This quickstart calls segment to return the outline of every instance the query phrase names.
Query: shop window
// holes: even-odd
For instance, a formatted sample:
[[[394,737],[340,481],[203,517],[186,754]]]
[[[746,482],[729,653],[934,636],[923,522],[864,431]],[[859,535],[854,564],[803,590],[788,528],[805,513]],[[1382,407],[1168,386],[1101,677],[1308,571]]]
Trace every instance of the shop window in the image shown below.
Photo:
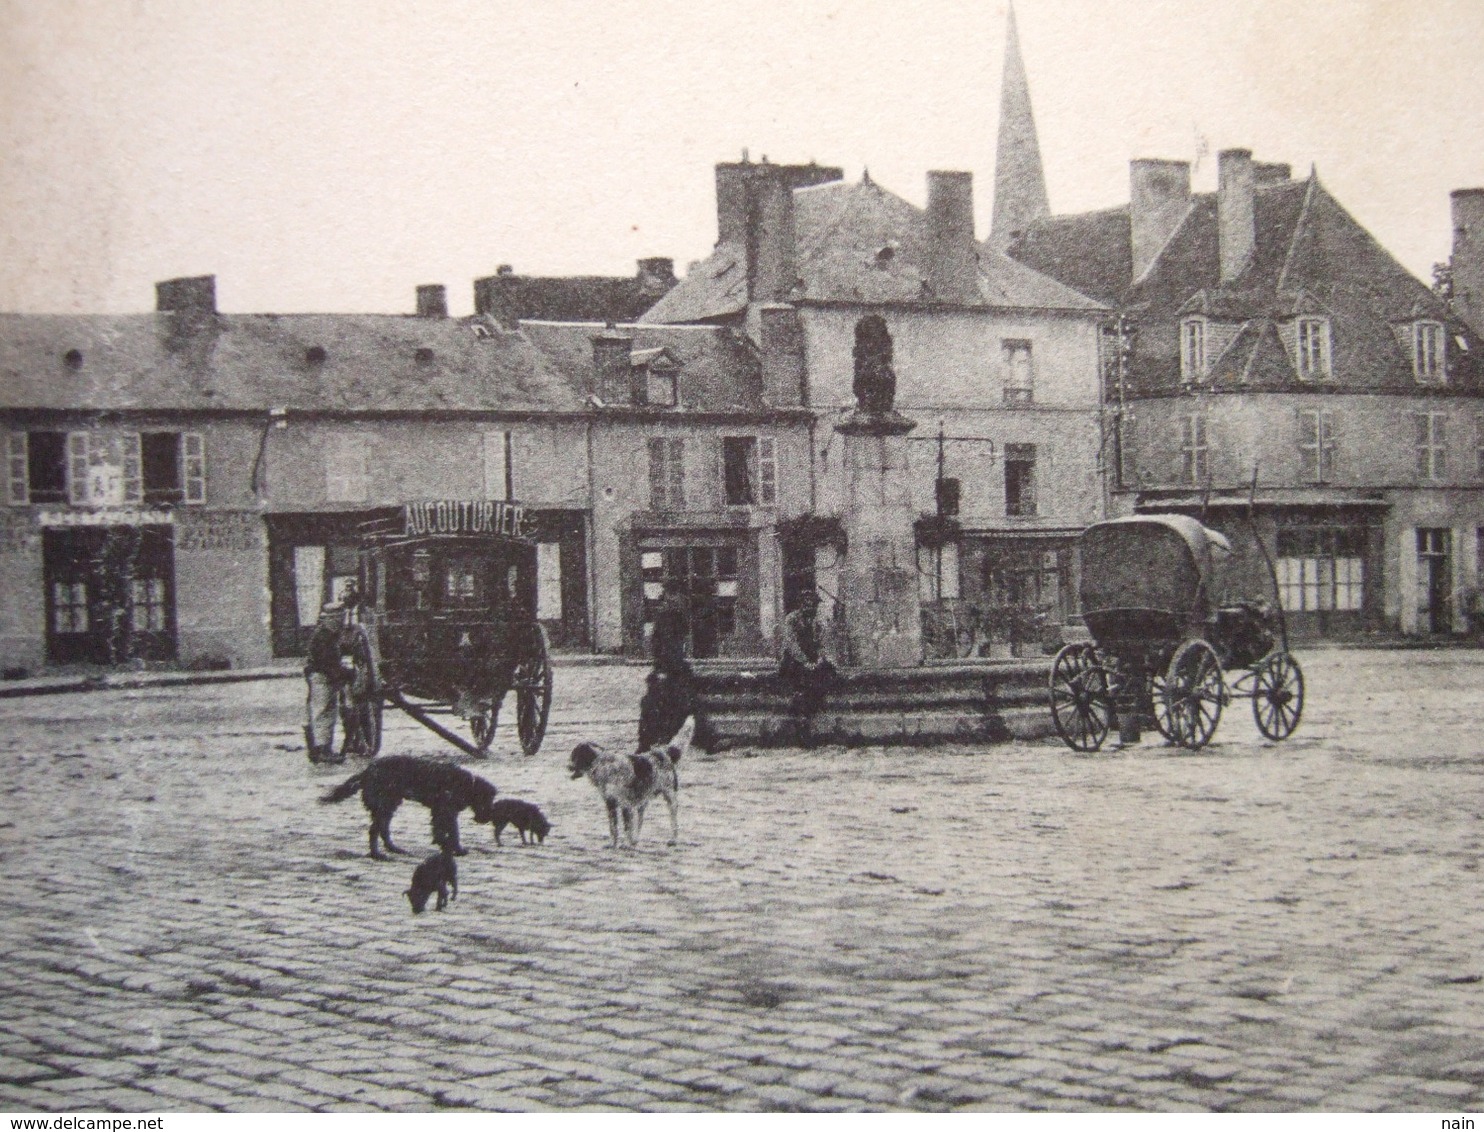
[[[777,475],[776,442],[773,437],[721,437],[723,490],[726,506],[775,506],[777,501]]]
[[[651,511],[683,510],[685,506],[684,479],[684,438],[659,437],[648,439],[648,450]]]
[[[959,546],[953,542],[938,546],[918,546],[917,551],[917,567],[919,583],[919,600],[924,603],[956,600],[960,597]]]
[[[130,627],[132,632],[163,632],[167,630],[168,602],[166,582],[162,577],[133,578],[131,585],[129,612]]]
[[[1033,516],[1037,514],[1036,479],[1036,449],[1034,445],[1020,444],[1007,444],[1005,450],[1005,487],[1006,515],[1011,516]]]
[[[1364,563],[1365,527],[1283,527],[1278,530],[1276,568],[1280,602],[1285,610],[1300,612],[1325,611],[1358,611],[1363,608],[1365,575]]]
[[[53,631],[57,633],[86,633],[89,629],[89,618],[87,584],[81,581],[53,582]]]
[[[737,603],[739,596],[739,554],[737,546],[682,546],[640,551],[644,605],[644,634],[647,641],[652,632],[654,619],[668,587],[684,605],[689,638],[689,656],[700,659],[717,656],[726,651],[737,630]]]

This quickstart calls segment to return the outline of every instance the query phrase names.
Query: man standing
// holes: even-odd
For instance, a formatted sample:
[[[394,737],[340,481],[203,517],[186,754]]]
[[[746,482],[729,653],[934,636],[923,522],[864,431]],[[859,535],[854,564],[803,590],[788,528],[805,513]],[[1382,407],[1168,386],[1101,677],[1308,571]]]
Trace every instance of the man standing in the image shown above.
[[[309,644],[304,673],[308,685],[306,737],[310,762],[340,763],[344,761],[344,753],[335,751],[335,731],[340,689],[347,681],[348,675],[341,662],[341,647],[345,618],[343,605],[332,602],[322,605],[319,619]]]
[[[799,608],[783,619],[782,646],[779,670],[780,680],[793,695],[791,706],[796,715],[810,715],[816,710],[834,681],[836,669],[822,649],[817,613],[820,600],[816,591],[807,590],[801,595]]]

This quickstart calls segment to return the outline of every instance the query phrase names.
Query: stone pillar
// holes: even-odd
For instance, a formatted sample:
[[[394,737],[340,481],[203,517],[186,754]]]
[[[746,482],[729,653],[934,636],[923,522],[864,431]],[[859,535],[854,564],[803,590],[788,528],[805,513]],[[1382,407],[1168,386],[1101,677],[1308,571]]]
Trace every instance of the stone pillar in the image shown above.
[[[835,427],[843,436],[845,492],[842,520],[848,542],[838,590],[843,604],[852,664],[865,670],[915,666],[921,663],[921,625],[916,568],[915,515],[907,477],[905,436],[917,423],[893,411],[873,412],[855,410]]]

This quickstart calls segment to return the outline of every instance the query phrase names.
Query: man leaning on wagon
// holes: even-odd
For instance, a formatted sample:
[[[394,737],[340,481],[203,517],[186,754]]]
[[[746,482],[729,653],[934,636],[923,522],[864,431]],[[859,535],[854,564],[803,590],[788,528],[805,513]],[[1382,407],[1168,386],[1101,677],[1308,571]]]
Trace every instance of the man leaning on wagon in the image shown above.
[[[335,751],[335,733],[341,688],[347,684],[353,675],[342,663],[343,642],[346,625],[345,607],[339,602],[327,602],[322,606],[316,627],[310,639],[304,673],[308,687],[305,735],[310,762],[341,763],[345,758],[344,752]]]

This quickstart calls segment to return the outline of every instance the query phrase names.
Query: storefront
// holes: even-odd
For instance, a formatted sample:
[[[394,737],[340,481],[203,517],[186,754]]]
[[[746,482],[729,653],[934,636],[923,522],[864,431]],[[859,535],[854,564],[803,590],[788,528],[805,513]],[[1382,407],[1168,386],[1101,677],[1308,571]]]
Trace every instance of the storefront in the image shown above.
[[[640,530],[628,534],[622,557],[625,650],[638,656],[647,653],[655,615],[668,590],[683,606],[688,630],[687,654],[696,659],[766,655],[772,648],[763,640],[757,530],[745,529],[700,529]]]
[[[40,515],[45,617],[45,653],[48,664],[118,664],[133,660],[166,661],[175,659],[177,650],[174,535],[170,512],[122,511],[106,512],[44,512]]]

